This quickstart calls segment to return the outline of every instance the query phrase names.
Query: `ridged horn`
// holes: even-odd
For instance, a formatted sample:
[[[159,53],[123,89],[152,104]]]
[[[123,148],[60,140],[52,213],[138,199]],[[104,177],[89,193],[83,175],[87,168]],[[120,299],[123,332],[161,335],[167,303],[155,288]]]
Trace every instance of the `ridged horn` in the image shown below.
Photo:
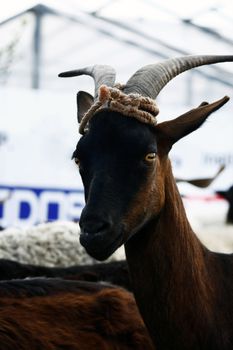
[[[114,69],[110,66],[106,65],[93,65],[95,66],[91,66],[80,69],[63,72],[58,75],[60,77],[71,77],[83,75],[87,75],[91,76],[94,80],[95,84],[95,99],[98,95],[98,91],[100,86],[104,84],[105,85],[112,87],[114,85],[115,81],[116,73]]]
[[[143,67],[136,72],[128,81],[123,91],[127,94],[134,93],[138,93],[144,96],[150,97],[153,99],[155,99],[166,84],[176,76],[185,71],[190,69],[204,65],[213,64],[223,62],[229,62],[233,61],[233,55],[197,55],[193,56],[185,56],[166,60],[160,63],[148,65]]]

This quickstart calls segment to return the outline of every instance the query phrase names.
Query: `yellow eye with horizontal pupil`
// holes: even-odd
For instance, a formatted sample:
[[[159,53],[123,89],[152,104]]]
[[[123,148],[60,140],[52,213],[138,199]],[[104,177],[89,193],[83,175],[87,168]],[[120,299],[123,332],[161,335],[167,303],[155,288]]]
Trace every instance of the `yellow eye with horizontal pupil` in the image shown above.
[[[76,166],[80,166],[80,160],[78,158],[74,158],[74,162],[78,165]]]
[[[156,158],[156,153],[148,153],[145,157],[145,161],[149,163],[155,162],[154,161]]]

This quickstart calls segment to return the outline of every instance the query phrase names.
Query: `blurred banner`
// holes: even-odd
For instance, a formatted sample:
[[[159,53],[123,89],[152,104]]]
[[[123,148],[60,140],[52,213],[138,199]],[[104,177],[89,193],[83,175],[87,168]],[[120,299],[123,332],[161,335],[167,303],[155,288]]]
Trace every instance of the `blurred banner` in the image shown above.
[[[75,96],[73,92],[69,94],[27,90],[15,90],[1,89],[0,94],[1,107],[0,143],[0,225],[4,227],[13,225],[22,226],[27,226],[42,222],[54,220],[78,220],[84,203],[82,183],[77,168],[71,158],[79,137],[76,116]],[[192,185],[179,184],[181,192],[191,194],[199,191],[203,196],[217,189],[224,189],[233,184],[233,142],[232,138],[233,120],[230,112],[233,108],[224,107],[222,111],[218,111],[218,116],[212,116],[206,125],[174,146],[171,155],[175,176],[183,178],[207,177],[214,175],[222,164],[226,165],[225,171],[213,183],[208,190],[196,190]],[[159,120],[175,117],[189,109],[183,106],[161,107],[161,116]]]

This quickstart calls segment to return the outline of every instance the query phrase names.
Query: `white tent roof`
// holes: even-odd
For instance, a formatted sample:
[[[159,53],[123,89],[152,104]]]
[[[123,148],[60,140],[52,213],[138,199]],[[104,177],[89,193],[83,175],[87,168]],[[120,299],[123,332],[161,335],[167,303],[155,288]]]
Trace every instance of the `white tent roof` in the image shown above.
[[[62,5],[54,1],[47,1],[42,4],[38,5],[33,1],[24,1],[16,4],[13,10],[10,6],[1,12],[0,23],[0,32],[4,38],[2,48],[6,47],[15,39],[15,44],[10,55],[10,74],[4,77],[4,83],[10,86],[27,87],[38,86],[43,89],[72,91],[82,89],[92,90],[93,86],[90,78],[84,77],[64,81],[57,78],[57,74],[61,71],[94,64],[109,64],[115,67],[118,73],[117,80],[124,83],[134,71],[143,65],[158,61],[164,58],[188,54],[232,54],[233,42],[230,36],[232,32],[233,23],[230,10],[233,6],[231,1],[198,1],[184,5],[183,1],[174,2],[170,0],[164,6],[160,0],[132,1],[87,1],[81,5],[79,1],[69,0]],[[169,101],[183,104],[198,103],[200,98],[205,99],[220,94],[229,93],[229,87],[233,87],[233,63],[225,63],[214,66],[200,68],[175,79],[176,87],[180,89],[180,97],[176,95],[173,101],[173,81],[170,87],[166,88],[166,99],[169,95]]]

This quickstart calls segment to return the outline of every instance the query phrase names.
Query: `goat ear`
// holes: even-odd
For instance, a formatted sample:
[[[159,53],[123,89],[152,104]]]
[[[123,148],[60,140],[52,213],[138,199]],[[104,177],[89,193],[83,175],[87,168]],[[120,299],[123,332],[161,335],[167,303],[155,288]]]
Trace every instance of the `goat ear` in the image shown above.
[[[225,169],[225,165],[222,165],[214,176],[209,178],[193,179],[189,179],[176,178],[176,182],[186,182],[191,184],[197,187],[204,188],[208,187],[223,171]]]
[[[210,104],[206,102],[202,102],[197,108],[191,110],[175,119],[165,122],[158,124],[156,128],[159,140],[162,141],[166,151],[169,152],[173,144],[185,136],[199,128],[205,121],[210,114],[217,110],[225,104],[230,98],[226,96],[221,99]]]
[[[93,104],[94,100],[93,96],[88,93],[84,91],[79,91],[77,95],[77,100],[78,118],[78,122],[80,123],[82,119],[83,116],[92,105]]]

